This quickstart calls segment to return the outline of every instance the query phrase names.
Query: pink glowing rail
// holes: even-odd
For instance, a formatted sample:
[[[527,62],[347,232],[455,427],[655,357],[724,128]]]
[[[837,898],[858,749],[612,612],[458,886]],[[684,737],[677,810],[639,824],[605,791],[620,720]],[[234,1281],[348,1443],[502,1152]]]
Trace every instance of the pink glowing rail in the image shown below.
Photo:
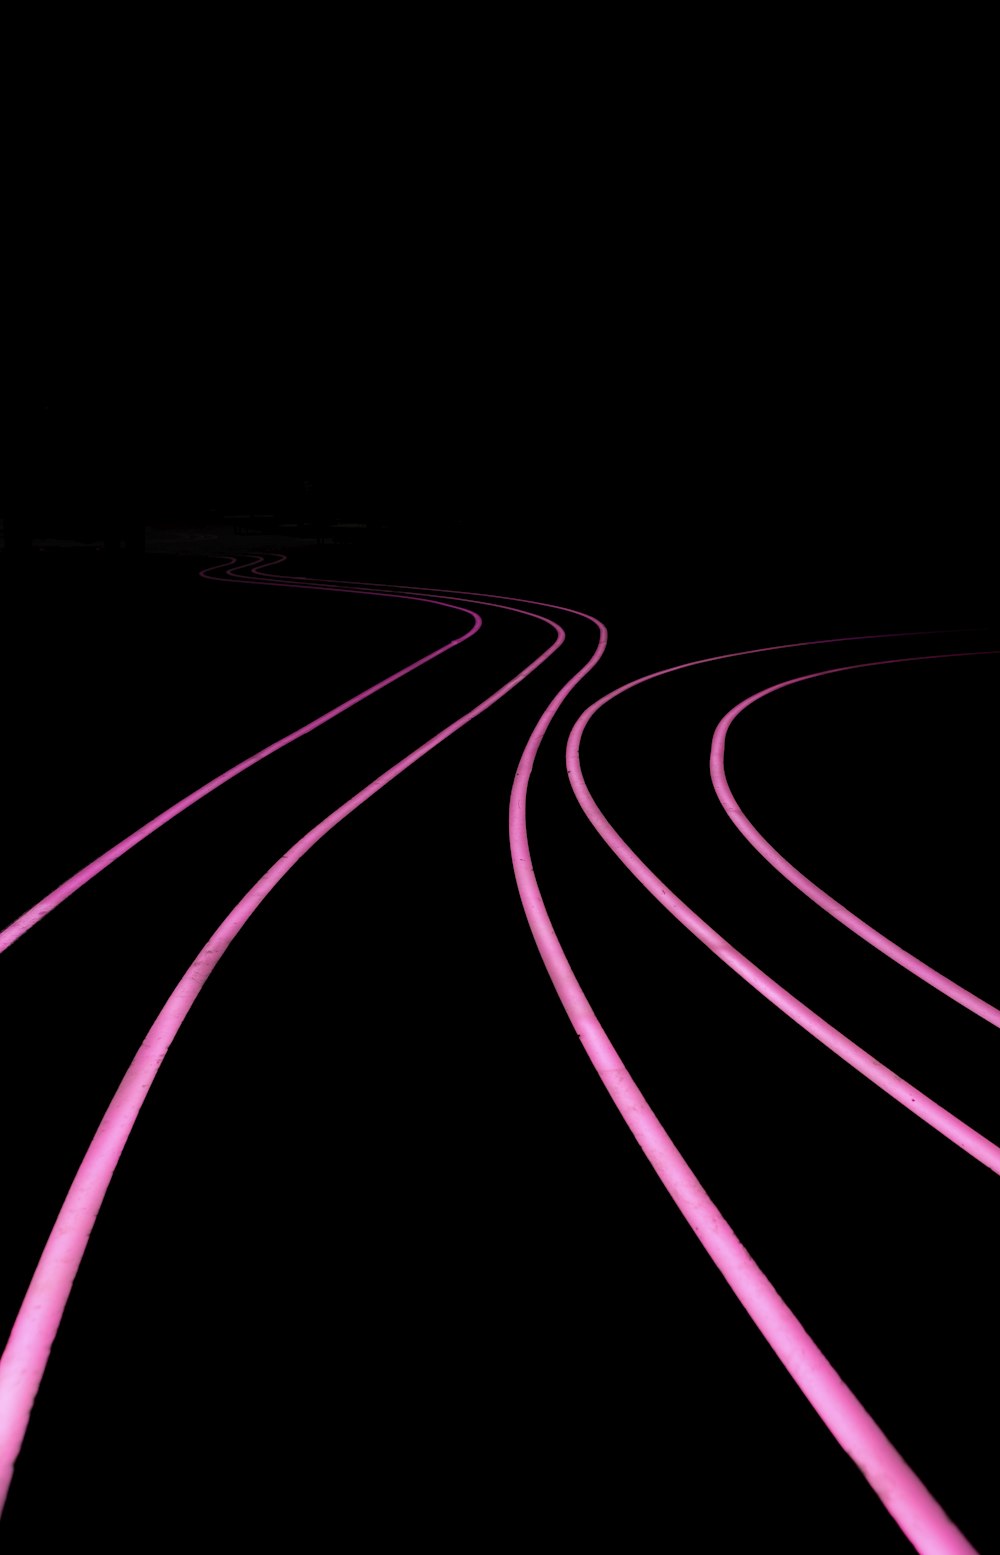
[[[600,628],[600,643],[590,662],[561,689],[536,725],[517,770],[510,801],[509,826],[512,857],[518,888],[533,936],[560,999],[599,1076],[672,1199],[761,1332],[842,1447],[862,1471],[887,1510],[921,1555],[976,1555],[972,1546],[846,1385],[748,1253],[674,1145],[632,1079],[590,1005],[552,926],[532,868],[526,822],[528,782],[541,740],[561,704],[604,652],[606,629]]]
[[[21,915],[0,932],[0,954],[4,951],[57,906],[119,858],[175,817],[230,780],[281,749],[308,734],[414,670],[465,642],[482,628],[482,618],[475,612],[450,601],[429,599],[423,595],[406,595],[386,592],[381,598],[415,598],[424,603],[435,603],[473,617],[473,625],[467,632],[407,665],[228,769],[166,809],[75,873]],[[203,570],[202,576],[210,578],[215,568]],[[230,564],[237,565],[237,558],[229,558]],[[359,591],[368,594],[375,594],[374,590]]]
[[[566,611],[592,622],[599,630],[599,645],[589,661],[562,688],[539,719],[518,765],[509,806],[510,847],[517,886],[534,939],[563,1007],[610,1096],[680,1211],[760,1331],[840,1445],[860,1469],[891,1516],[921,1555],[976,1555],[975,1550],[846,1385],[744,1247],[673,1144],[633,1080],[592,1009],[556,935],[535,878],[527,834],[527,786],[543,736],[563,702],[603,656],[608,638],[604,624],[580,611]],[[693,663],[716,662],[745,654],[726,654]],[[756,648],[747,653],[778,651]],[[580,726],[574,728],[578,748]]]
[[[966,1124],[862,1049],[739,952],[688,906],[639,858],[605,817],[585,784],[580,764],[579,749],[583,731],[596,712],[627,691],[661,676],[713,660],[700,660],[656,672],[623,685],[591,705],[578,718],[571,731],[567,747],[567,764],[571,785],[588,819],[633,875],[676,918],[728,966],[778,1008],[866,1078],[981,1163],[1000,1176],[1000,1147]]]
[[[546,621],[555,631],[555,641],[501,687],[376,778],[310,830],[267,871],[224,919],[171,993],[130,1064],[79,1167],[47,1241],[0,1359],[0,1513],[4,1507],[31,1411],[72,1286],[112,1176],[148,1090],[180,1026],[219,959],[259,905],[290,870],[327,833],[409,767],[492,706],[538,669],[565,641],[565,633],[557,623]]]
[[[954,982],[870,926],[801,873],[768,842],[749,820],[735,799],[726,778],[724,761],[726,736],[735,718],[752,704],[781,689],[845,670],[871,667],[902,662],[922,662],[927,659],[967,657],[972,655],[949,654],[945,655],[922,656],[920,660],[891,660],[839,667],[781,681],[745,699],[731,709],[718,724],[713,737],[710,761],[711,776],[718,797],[733,822],[756,850],[780,873],[808,897],[871,945],[937,990],[994,1025],[1000,1027],[1000,1009]]]

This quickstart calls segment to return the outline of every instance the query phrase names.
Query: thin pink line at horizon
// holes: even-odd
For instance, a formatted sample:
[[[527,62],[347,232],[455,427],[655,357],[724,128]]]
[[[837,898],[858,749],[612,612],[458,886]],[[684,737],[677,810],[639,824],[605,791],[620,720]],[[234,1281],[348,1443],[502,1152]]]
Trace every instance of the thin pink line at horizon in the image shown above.
[[[1000,1027],[1000,1009],[956,983],[875,929],[823,890],[791,864],[751,823],[733,795],[725,773],[725,745],[728,731],[737,716],[749,706],[776,691],[811,680],[853,669],[880,667],[891,664],[994,655],[998,650],[977,650],[973,652],[922,656],[913,659],[878,661],[829,669],[778,682],[746,698],[727,712],[716,728],[711,745],[710,772],[716,793],[733,823],[750,843],[775,869],[824,910],[871,945],[940,992],[995,1026]]]
[[[720,959],[763,996],[864,1077],[995,1174],[1000,1175],[1000,1147],[887,1067],[816,1013],[722,937],[659,878],[630,847],[602,813],[583,778],[579,750],[583,732],[596,712],[629,690],[671,674],[707,662],[702,660],[673,666],[633,680],[602,697],[580,715],[570,732],[566,754],[569,781],[583,810],[600,835],[648,892]]]
[[[373,780],[309,831],[264,874],[221,923],[171,993],[132,1060],[82,1160],[48,1238],[0,1359],[0,1510],[2,1514],[35,1399],[71,1289],[111,1179],[149,1088],[180,1026],[222,955],[259,905],[302,856],[344,819],[399,775],[518,686],[560,649],[566,632],[556,622],[546,621],[556,634],[554,642],[501,687]]]
[[[409,673],[465,642],[482,628],[482,619],[476,612],[451,601],[430,599],[424,594],[407,595],[388,591],[344,589],[367,597],[410,598],[421,603],[432,603],[473,616],[473,625],[467,632],[407,665],[233,766],[172,805],[76,872],[20,915],[0,932],[0,953],[6,950],[54,909],[123,855],[197,802],[229,781],[279,750],[310,733]],[[223,561],[199,573],[209,581],[231,581],[209,575],[227,563]],[[228,558],[230,564],[239,565],[237,558]],[[253,580],[234,578],[236,582]]]

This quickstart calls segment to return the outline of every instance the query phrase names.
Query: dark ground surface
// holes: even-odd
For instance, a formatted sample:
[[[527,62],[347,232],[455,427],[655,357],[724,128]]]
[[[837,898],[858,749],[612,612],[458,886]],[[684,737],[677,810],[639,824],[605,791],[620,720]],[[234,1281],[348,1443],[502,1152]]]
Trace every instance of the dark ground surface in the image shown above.
[[[338,827],[268,898],[210,978],[155,1080],[101,1211],[39,1394],[0,1531],[3,1549],[135,1548],[153,1537],[300,1549],[334,1538],[372,1546],[399,1535],[472,1549],[495,1538],[621,1547],[650,1532],[669,1550],[906,1551],[908,1543],[788,1378],[688,1229],[605,1094],[552,990],[521,912],[509,860],[506,808],[517,760],[544,705],[595,646],[592,627],[564,616],[566,652]],[[940,651],[1000,646],[982,563],[944,535],[935,556],[906,536],[715,534],[711,526],[585,540],[570,529],[470,533],[398,526],[292,555],[293,572],[512,593],[590,611],[609,625],[609,652],[554,725],[532,781],[529,828],[541,890],[587,995],[664,1125],[761,1266],[880,1424],[982,1553],[998,1547],[992,1402],[997,1380],[994,1177],[867,1084],[730,973],[640,889],[585,822],[567,788],[561,753],[573,716],[615,685],[679,661],[806,638],[934,629]],[[4,574],[4,923],[128,831],[235,761],[448,638],[451,615],[422,604],[205,582],[196,573],[214,557],[51,552],[8,561]],[[172,987],[226,912],[291,842],[356,789],[514,673],[552,640],[539,622],[487,610],[481,635],[203,801],[67,902],[1,958],[4,1244],[0,1314],[5,1335],[62,1197],[119,1077]],[[728,775],[743,809],[792,861],[905,946],[996,1004],[995,659],[981,658],[838,675],[768,699],[732,731]],[[662,678],[599,714],[584,740],[584,770],[595,797],[635,850],[723,934],[842,1030],[993,1139],[1000,1137],[998,1035],[849,936],[766,867],[722,815],[707,778],[711,730],[731,704],[777,679],[867,658],[932,651],[908,640],[773,654]]]

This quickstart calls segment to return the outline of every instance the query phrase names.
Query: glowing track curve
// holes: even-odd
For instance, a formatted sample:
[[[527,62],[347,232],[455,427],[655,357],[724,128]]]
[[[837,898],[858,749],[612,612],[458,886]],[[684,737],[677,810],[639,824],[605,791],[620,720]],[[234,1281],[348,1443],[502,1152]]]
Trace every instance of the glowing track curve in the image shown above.
[[[598,1074],[646,1156],[682,1214],[780,1360],[836,1438],[865,1475],[879,1499],[921,1555],[976,1555],[973,1547],[849,1389],[746,1250],[672,1142],[625,1067],[594,1012],[567,959],[550,920],[532,868],[526,821],[528,782],[543,736],[565,698],[604,651],[604,627],[598,650],[584,670],[567,682],[538,722],[519,763],[510,799],[509,824],[512,857],[519,892],[536,943],[559,997]]]
[[[994,1173],[1000,1175],[1000,1147],[974,1129],[884,1065],[817,1014],[724,939],[669,888],[628,845],[600,810],[583,778],[579,750],[584,729],[599,710],[629,690],[682,669],[692,668],[713,660],[699,660],[662,670],[629,682],[596,701],[581,714],[572,728],[567,746],[567,767],[573,791],[590,822],[629,870],[654,897],[720,959],[761,994],[862,1075]]]
[[[946,996],[995,1026],[1000,1027],[1000,1009],[951,980],[865,922],[796,869],[751,823],[733,795],[725,774],[725,746],[727,733],[737,716],[752,704],[784,688],[847,670],[878,667],[903,662],[924,662],[928,660],[976,656],[972,654],[924,655],[918,659],[874,661],[870,663],[842,666],[780,681],[746,698],[729,710],[716,727],[711,745],[710,770],[715,791],[733,823],[751,844],[775,869],[824,910],[875,948]],[[997,650],[982,650],[983,654],[992,654]]]
[[[556,622],[545,621],[555,632],[555,641],[498,689],[382,773],[305,834],[256,882],[218,927],[171,993],[126,1071],[81,1162],[46,1243],[0,1359],[0,1514],[6,1501],[31,1411],[69,1295],[107,1189],[148,1090],[183,1020],[226,949],[264,899],[300,859],[334,827],[392,781],[523,682],[562,646],[566,633]]]
[[[235,777],[286,746],[299,739],[396,681],[472,637],[481,629],[482,619],[474,612],[446,600],[429,600],[424,596],[407,596],[394,591],[383,595],[388,598],[414,597],[425,603],[435,603],[474,616],[474,624],[467,632],[407,665],[228,769],[172,805],[80,869],[0,931],[0,953],[6,950],[57,906],[142,841],[197,802]],[[210,578],[214,569],[205,569],[201,575]],[[364,594],[375,594],[375,590],[363,590]],[[234,565],[238,558],[228,558]]]

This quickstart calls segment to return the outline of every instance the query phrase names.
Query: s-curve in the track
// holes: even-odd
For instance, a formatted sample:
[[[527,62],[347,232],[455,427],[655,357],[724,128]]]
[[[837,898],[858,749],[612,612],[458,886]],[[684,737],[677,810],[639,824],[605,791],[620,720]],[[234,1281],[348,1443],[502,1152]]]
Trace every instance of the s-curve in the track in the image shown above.
[[[12,723],[11,746],[44,780],[22,783],[0,961],[4,1097],[18,1096],[1,1148],[12,1208],[5,1234],[0,1419],[9,1478],[0,1545],[31,1550],[73,1536],[131,1550],[140,1525],[171,1541],[198,1527],[294,1549],[365,1519],[374,1539],[424,1535],[450,1545],[526,1536],[614,1543],[641,1526],[677,1548],[987,1553],[998,1542],[987,1418],[999,1371],[991,1283],[1000,1070],[993,1027],[943,983],[997,1003],[975,884],[995,845],[985,742],[956,733],[980,728],[996,686],[996,642],[978,625],[915,618],[813,633],[680,627],[625,592],[570,597],[491,578],[333,577],[318,553],[300,562],[260,553],[151,568],[129,616],[149,692],[81,729],[72,708],[113,617],[76,637],[73,687],[37,667],[49,697],[42,731]],[[919,814],[919,865],[907,852]]]

